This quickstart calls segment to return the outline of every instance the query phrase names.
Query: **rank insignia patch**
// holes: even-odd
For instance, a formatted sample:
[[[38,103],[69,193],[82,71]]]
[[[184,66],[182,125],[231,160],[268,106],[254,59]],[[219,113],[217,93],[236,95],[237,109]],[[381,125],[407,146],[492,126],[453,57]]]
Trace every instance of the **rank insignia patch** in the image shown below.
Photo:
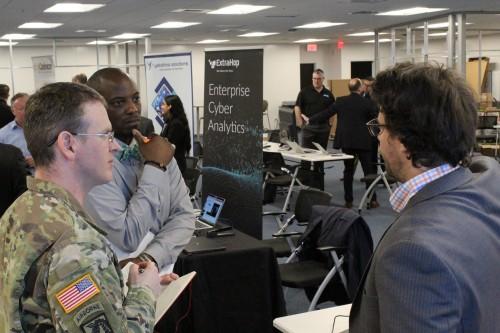
[[[56,294],[56,298],[59,303],[62,307],[64,309],[65,313],[69,313],[87,301],[100,292],[100,290],[91,277],[90,274],[87,274],[73,282],[62,290]]]

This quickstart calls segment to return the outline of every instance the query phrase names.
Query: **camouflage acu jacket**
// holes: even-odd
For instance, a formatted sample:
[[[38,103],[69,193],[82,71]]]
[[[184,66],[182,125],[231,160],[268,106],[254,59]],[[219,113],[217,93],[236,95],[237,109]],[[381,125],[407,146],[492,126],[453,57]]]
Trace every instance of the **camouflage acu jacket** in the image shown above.
[[[28,177],[28,189],[5,213],[0,221],[0,333],[7,332],[146,332],[153,331],[154,322],[155,302],[151,290],[143,287],[131,287],[125,299],[123,292],[123,279],[115,256],[103,234],[92,224],[91,220],[71,194],[54,184]]]

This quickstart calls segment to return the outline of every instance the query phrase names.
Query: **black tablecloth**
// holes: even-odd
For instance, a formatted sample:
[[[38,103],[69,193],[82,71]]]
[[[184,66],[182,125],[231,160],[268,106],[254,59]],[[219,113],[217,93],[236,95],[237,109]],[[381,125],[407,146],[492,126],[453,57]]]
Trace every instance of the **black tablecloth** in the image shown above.
[[[215,238],[214,243],[225,246],[225,251],[191,255],[182,254],[175,265],[174,270],[179,276],[196,270],[197,275],[193,281],[191,297],[191,306],[189,310],[189,290],[185,291],[156,327],[157,332],[174,333],[177,321],[188,312],[187,317],[181,321],[178,332],[217,333],[227,332],[232,333],[238,332],[258,333],[273,332],[272,319],[286,314],[285,306],[277,264],[274,254],[271,248],[263,246],[260,241],[235,230],[236,235],[231,237]]]

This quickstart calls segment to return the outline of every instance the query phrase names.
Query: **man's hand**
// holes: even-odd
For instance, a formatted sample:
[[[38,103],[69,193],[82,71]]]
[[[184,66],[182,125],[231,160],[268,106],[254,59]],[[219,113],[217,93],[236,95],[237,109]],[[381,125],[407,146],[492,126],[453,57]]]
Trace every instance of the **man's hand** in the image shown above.
[[[174,273],[170,273],[160,276],[160,283],[162,286],[170,284],[173,281],[177,280],[180,277],[176,274]]]
[[[163,280],[167,279],[160,278],[158,270],[156,266],[153,262],[142,262],[139,264],[133,264],[130,268],[129,275],[127,283],[128,286],[139,286],[148,287],[153,293],[157,298],[162,289]]]
[[[173,158],[175,149],[167,140],[158,135],[154,135],[149,138],[143,136],[138,130],[134,129],[132,131],[134,136],[139,146],[140,153],[146,161],[152,161],[160,165],[167,166]]]
[[[302,114],[301,113],[301,117],[306,125],[310,124],[309,123],[309,119],[306,115]]]
[[[30,156],[29,156],[25,158],[25,161],[30,168],[34,168],[35,166],[33,158]]]
[[[297,106],[294,107],[294,112],[296,124],[297,127],[302,128],[303,128],[304,124],[303,120],[302,115],[301,109]]]

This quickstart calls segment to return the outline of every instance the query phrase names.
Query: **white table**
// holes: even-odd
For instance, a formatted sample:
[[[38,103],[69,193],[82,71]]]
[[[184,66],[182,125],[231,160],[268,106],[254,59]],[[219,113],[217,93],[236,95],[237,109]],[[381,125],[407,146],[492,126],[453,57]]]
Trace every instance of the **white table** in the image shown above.
[[[304,313],[276,318],[273,322],[273,326],[280,331],[284,333],[340,333],[349,328],[349,316],[351,304],[338,306]]]
[[[341,153],[337,153],[325,154],[317,150],[307,149],[309,153],[302,154],[294,152],[290,150],[285,149],[281,149],[279,143],[269,142],[264,142],[263,149],[264,152],[279,153],[283,156],[283,158],[295,161],[323,162],[341,161],[348,159],[353,159],[354,156]],[[298,180],[297,177],[299,169],[297,166],[292,176],[292,181],[288,191],[286,199],[283,208],[283,212],[285,212],[290,200],[291,195],[293,187]]]

